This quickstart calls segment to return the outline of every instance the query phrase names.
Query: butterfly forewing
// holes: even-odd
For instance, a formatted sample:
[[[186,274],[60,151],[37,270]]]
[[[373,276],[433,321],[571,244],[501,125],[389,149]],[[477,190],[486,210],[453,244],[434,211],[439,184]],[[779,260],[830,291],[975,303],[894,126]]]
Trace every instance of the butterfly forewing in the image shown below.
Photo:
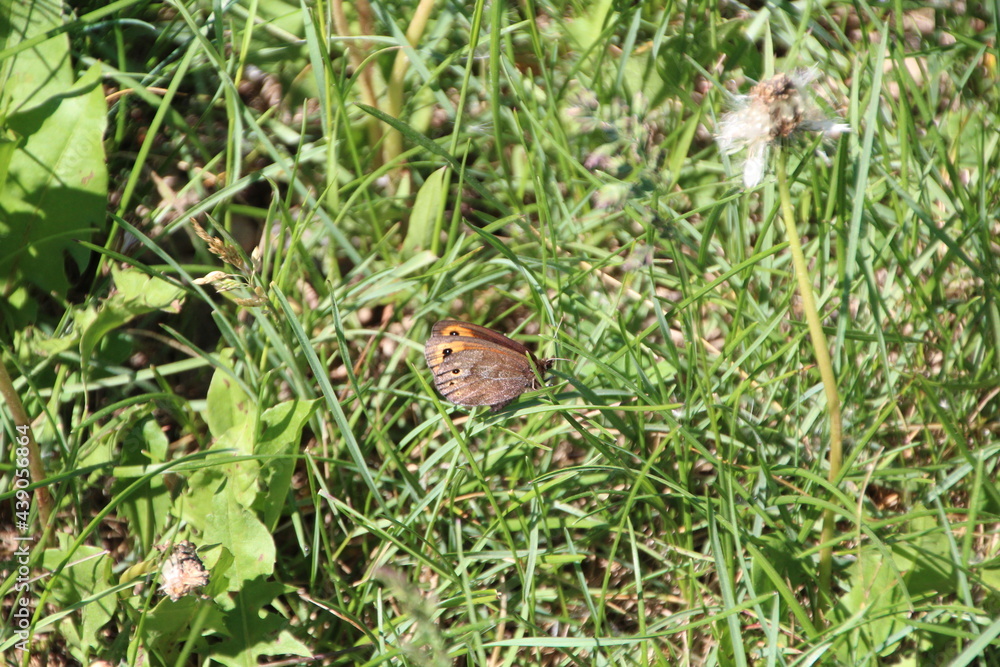
[[[485,340],[507,348],[522,354],[528,354],[529,350],[523,345],[498,332],[479,325],[455,320],[443,320],[438,322],[433,326],[431,336],[450,336],[469,337],[480,340]]]
[[[460,405],[489,405],[495,411],[529,389],[537,388],[538,382],[528,357],[542,373],[551,362],[547,359],[540,363],[526,347],[497,332],[474,324],[453,320],[443,320],[433,326],[432,334],[425,347],[425,359],[433,372],[437,389],[446,399]]]

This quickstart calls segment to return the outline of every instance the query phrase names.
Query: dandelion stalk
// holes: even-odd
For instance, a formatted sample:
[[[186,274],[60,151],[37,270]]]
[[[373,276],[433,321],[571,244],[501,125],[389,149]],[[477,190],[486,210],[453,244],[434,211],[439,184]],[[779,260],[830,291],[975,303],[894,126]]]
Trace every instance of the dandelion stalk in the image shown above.
[[[785,151],[776,150],[776,173],[783,219],[792,256],[794,268],[805,316],[828,406],[830,444],[828,479],[832,487],[837,483],[842,463],[842,433],[840,400],[827,342],[816,305],[805,257],[796,227],[787,176]],[[820,590],[829,602],[832,565],[832,544],[835,518],[833,510],[827,509],[824,513],[821,541],[824,545],[820,553]]]
[[[728,155],[746,149],[747,157],[743,167],[743,183],[748,188],[754,188],[761,182],[767,169],[768,155],[776,152],[777,179],[783,219],[793,259],[794,271],[828,406],[830,444],[828,477],[831,487],[837,483],[842,465],[842,435],[840,401],[828,347],[815,301],[805,258],[796,227],[788,180],[784,145],[788,145],[794,137],[807,132],[819,132],[832,140],[851,130],[850,126],[825,117],[803,95],[816,70],[790,75],[780,74],[756,84],[749,95],[734,98],[736,109],[722,118],[716,139],[722,151]],[[820,613],[829,606],[831,600],[832,544],[834,537],[834,511],[826,510],[823,519],[819,572],[821,596]]]

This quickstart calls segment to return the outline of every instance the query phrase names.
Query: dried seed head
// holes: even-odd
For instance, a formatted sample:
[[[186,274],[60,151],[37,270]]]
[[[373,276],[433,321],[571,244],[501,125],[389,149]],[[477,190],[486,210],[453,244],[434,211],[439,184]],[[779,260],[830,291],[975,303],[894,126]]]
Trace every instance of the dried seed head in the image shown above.
[[[716,140],[723,153],[730,154],[747,149],[747,158],[743,168],[744,185],[749,188],[754,187],[763,179],[770,147],[803,132],[822,132],[829,138],[835,138],[850,130],[850,126],[824,118],[817,108],[806,100],[802,92],[815,75],[813,71],[794,75],[779,74],[754,86],[748,95],[736,99],[737,109],[724,115],[719,125]]]
[[[800,127],[805,111],[805,105],[796,87],[790,78],[785,74],[780,74],[770,79],[759,83],[750,91],[751,104],[762,106],[769,116],[770,124],[768,131],[772,140],[782,139],[790,136]]]
[[[184,596],[192,594],[209,583],[209,574],[198,555],[194,544],[186,540],[175,545],[170,555],[161,566],[160,573],[162,583],[161,590],[175,602]]]

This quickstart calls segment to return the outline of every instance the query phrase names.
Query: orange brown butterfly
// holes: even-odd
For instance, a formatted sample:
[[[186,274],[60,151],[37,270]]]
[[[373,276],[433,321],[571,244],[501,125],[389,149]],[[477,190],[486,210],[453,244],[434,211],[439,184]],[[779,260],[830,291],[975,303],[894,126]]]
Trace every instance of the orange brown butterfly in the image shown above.
[[[549,359],[538,360],[528,348],[500,333],[479,325],[456,320],[442,320],[433,325],[430,338],[425,345],[425,358],[434,375],[435,387],[445,399],[462,406],[475,406],[488,405],[494,413],[526,391],[537,389],[542,385],[532,366],[543,376],[555,360]]]

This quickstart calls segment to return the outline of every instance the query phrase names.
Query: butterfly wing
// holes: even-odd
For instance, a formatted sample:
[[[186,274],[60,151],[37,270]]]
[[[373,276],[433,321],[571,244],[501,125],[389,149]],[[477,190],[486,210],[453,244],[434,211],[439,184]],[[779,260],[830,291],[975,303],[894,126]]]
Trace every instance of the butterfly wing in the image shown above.
[[[522,345],[494,331],[468,323],[451,320],[445,320],[434,325],[431,336],[425,347],[425,358],[433,373],[437,390],[449,401],[464,406],[489,405],[496,411],[524,392],[537,387],[537,379],[528,360],[529,351]]]
[[[544,360],[540,362],[530,350],[522,344],[494,330],[472,323],[455,320],[442,320],[433,325],[431,335],[432,339],[437,336],[463,336],[491,342],[523,355],[529,356],[540,371],[547,370],[551,365],[551,360]]]
[[[453,336],[468,337],[491,342],[521,354],[528,354],[529,350],[523,345],[498,332],[482,326],[471,323],[455,320],[443,320],[436,323],[432,328],[431,337],[442,336]]]

